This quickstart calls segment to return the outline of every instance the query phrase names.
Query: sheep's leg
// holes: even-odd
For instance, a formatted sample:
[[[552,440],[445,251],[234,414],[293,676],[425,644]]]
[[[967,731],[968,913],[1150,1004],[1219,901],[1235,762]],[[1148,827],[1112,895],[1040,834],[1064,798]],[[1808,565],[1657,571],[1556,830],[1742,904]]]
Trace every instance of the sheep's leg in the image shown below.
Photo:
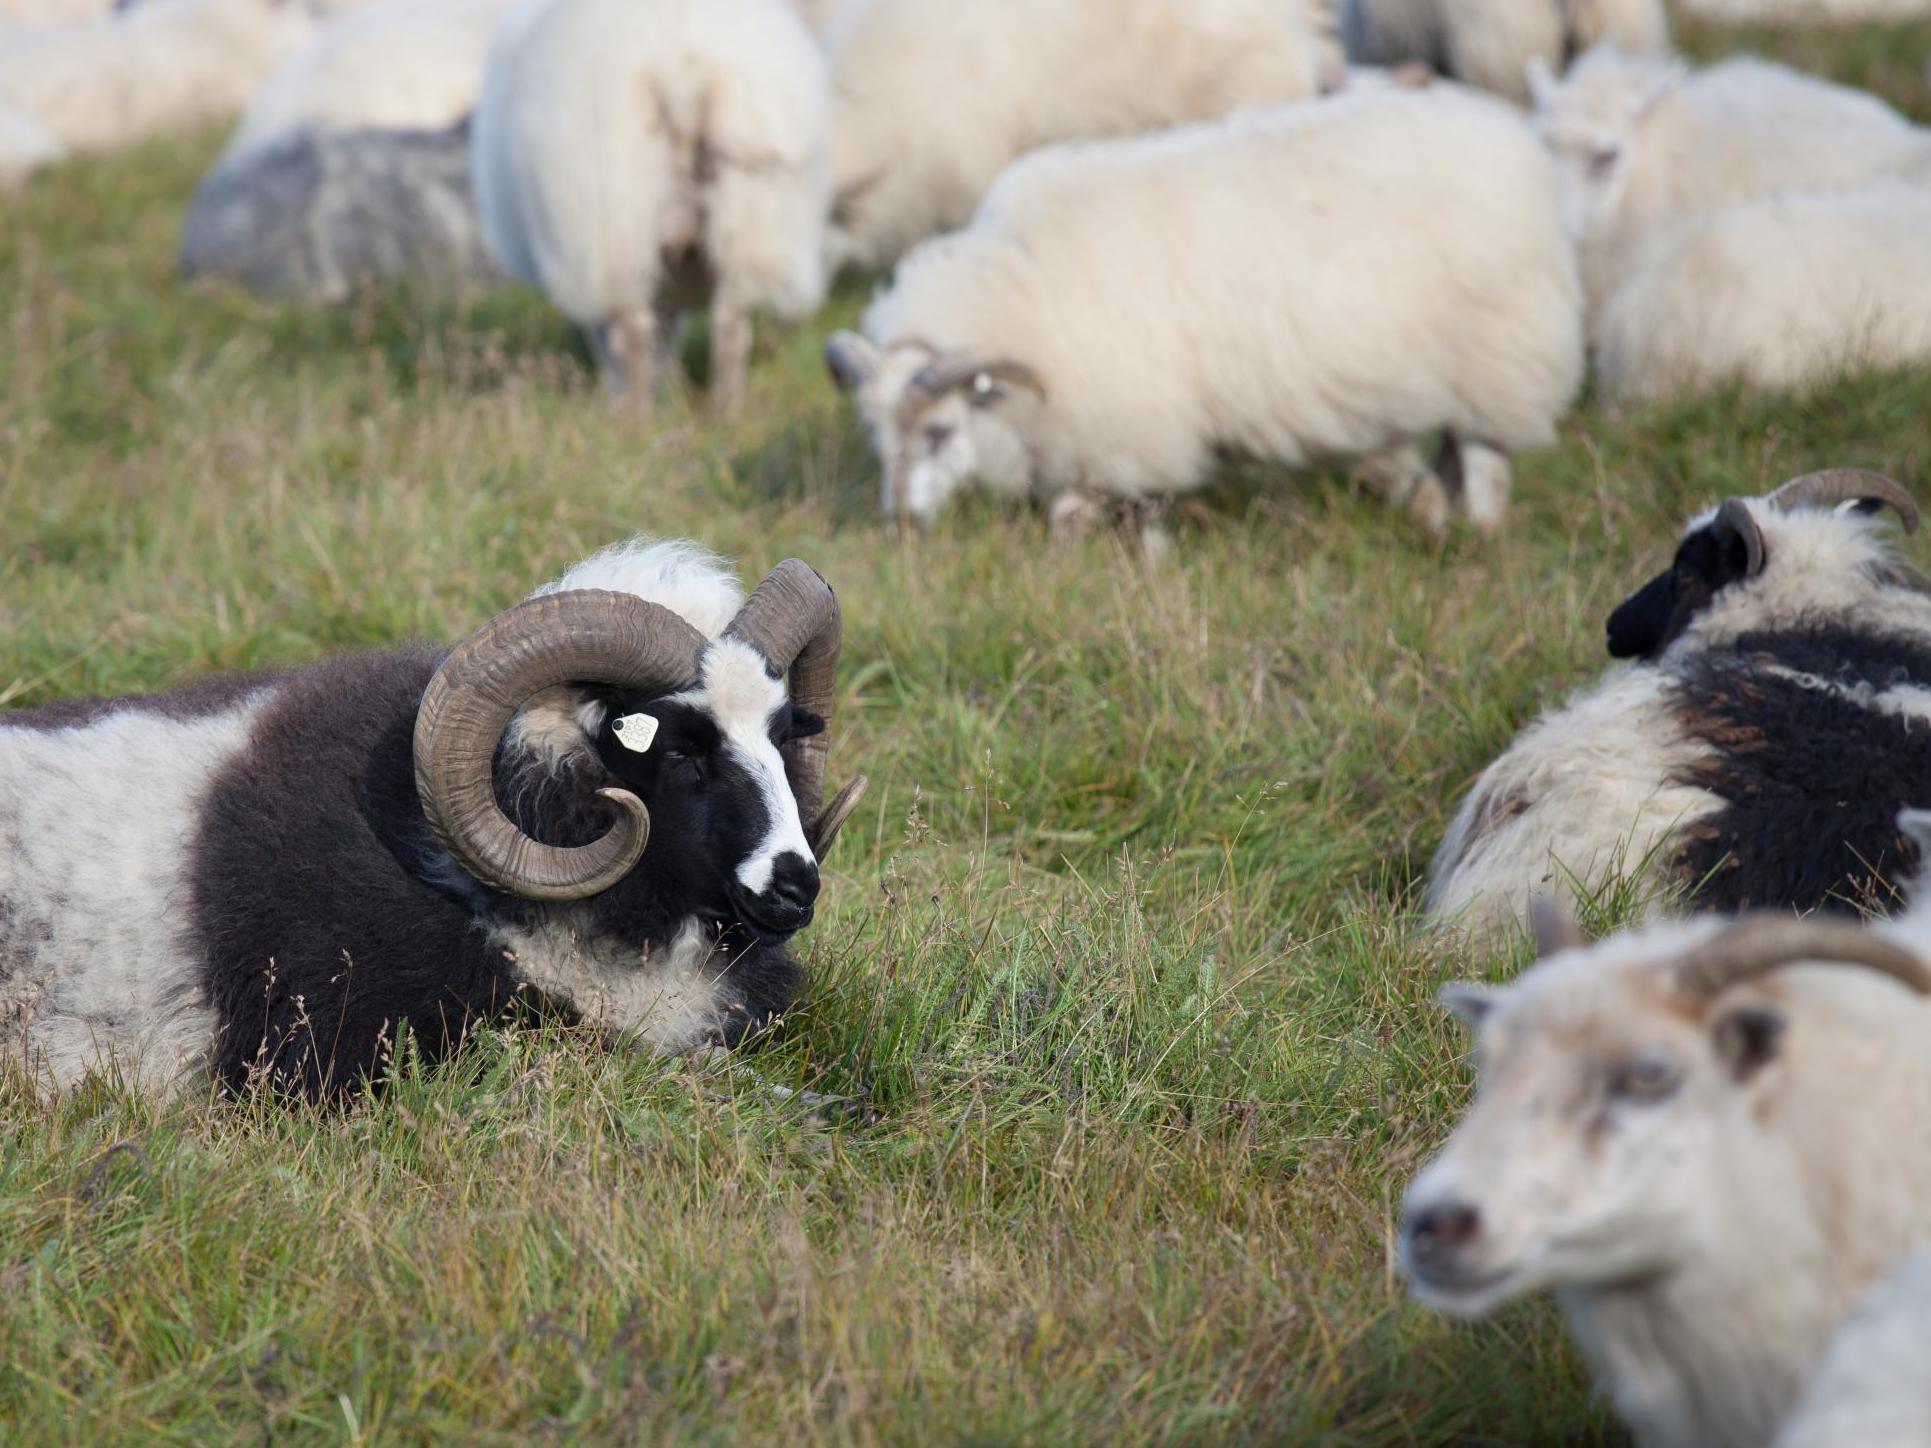
[[[1105,516],[1105,503],[1098,494],[1088,489],[1072,488],[1054,497],[1048,507],[1049,536],[1056,542],[1072,541],[1088,535]]]
[[[747,380],[752,340],[751,319],[747,308],[721,289],[713,301],[711,316],[711,356],[710,383],[715,405],[726,414],[735,413],[741,404]]]
[[[637,417],[647,417],[651,409],[658,328],[653,313],[646,309],[633,309],[615,313],[590,334],[604,383],[612,401]]]
[[[1446,531],[1450,516],[1450,491],[1436,471],[1429,466],[1415,445],[1407,444],[1363,460],[1358,469],[1365,481],[1384,496],[1392,506],[1403,507],[1432,534],[1440,535]]]
[[[1165,562],[1173,553],[1173,544],[1166,523],[1170,499],[1164,496],[1139,498],[1132,506],[1132,513],[1136,526],[1143,560],[1150,566],[1157,566]]]
[[[1511,467],[1507,453],[1491,445],[1451,434],[1444,437],[1437,469],[1447,485],[1457,511],[1486,533],[1496,530],[1506,518],[1511,484]]]

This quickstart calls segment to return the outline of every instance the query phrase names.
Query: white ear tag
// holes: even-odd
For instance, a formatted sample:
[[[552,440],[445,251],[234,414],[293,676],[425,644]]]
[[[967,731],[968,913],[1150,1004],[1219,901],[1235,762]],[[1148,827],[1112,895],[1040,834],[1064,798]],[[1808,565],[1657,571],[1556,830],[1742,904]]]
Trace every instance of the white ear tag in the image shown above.
[[[980,372],[974,377],[973,388],[976,395],[983,397],[990,393],[993,389],[993,380],[988,372]]]
[[[639,753],[647,752],[654,740],[661,722],[653,716],[643,713],[637,713],[618,718],[613,722],[612,729],[618,740],[627,750]]]

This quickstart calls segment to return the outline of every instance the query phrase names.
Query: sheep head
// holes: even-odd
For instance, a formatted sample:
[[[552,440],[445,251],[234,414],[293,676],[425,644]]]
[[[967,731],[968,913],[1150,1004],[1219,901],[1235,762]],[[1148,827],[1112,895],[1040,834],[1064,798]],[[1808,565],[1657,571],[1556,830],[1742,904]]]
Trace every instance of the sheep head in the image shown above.
[[[1533,104],[1532,123],[1556,162],[1559,202],[1565,229],[1577,242],[1588,242],[1611,232],[1621,207],[1643,128],[1653,111],[1680,86],[1690,73],[1681,61],[1652,56],[1629,55],[1606,43],[1587,50],[1560,80],[1540,55],[1528,63],[1527,81]]]
[[[1779,1088],[1796,1028],[1778,973],[1800,963],[1897,983],[1916,995],[1931,994],[1931,967],[1886,936],[1851,924],[1769,917],[1658,926],[1585,947],[1571,923],[1550,931],[1556,950],[1507,987],[1451,985],[1442,1001],[1475,1030],[1479,1063],[1476,1100],[1439,1156],[1416,1178],[1407,1196],[1400,1252],[1418,1296],[1449,1312],[1473,1315],[1528,1290],[1626,1287],[1666,1275],[1723,1237],[1741,1191],[1795,1196],[1787,1182],[1767,1187],[1786,1156],[1760,1146],[1776,1129],[1768,1103]]]
[[[1806,510],[1842,511],[1869,514],[1888,506],[1897,512],[1907,534],[1916,531],[1920,512],[1909,492],[1887,476],[1859,469],[1833,469],[1797,476],[1762,499],[1730,498],[1689,525],[1669,569],[1657,575],[1612,612],[1606,623],[1607,649],[1616,658],[1653,658],[1684,633],[1724,590],[1758,579],[1774,562],[1777,548],[1765,530],[1777,531],[1777,519]]]
[[[827,342],[826,361],[835,383],[854,395],[858,412],[881,466],[881,511],[888,522],[927,528],[954,494],[971,482],[1008,495],[1024,495],[1031,489],[1032,461],[1021,429],[1026,411],[1044,402],[1047,388],[1034,369],[1015,359],[969,350],[936,348],[920,342],[903,341],[884,348],[853,332],[839,332]]]
[[[710,852],[729,857],[721,897],[740,919],[774,936],[808,920],[817,867],[864,786],[858,778],[827,807],[821,804],[840,637],[840,610],[823,579],[799,560],[787,560],[765,578],[718,638],[708,639],[680,615],[629,593],[587,587],[545,594],[509,609],[451,651],[424,692],[413,733],[418,794],[430,827],[458,865],[488,886],[535,901],[570,901],[599,894],[624,880],[643,858],[653,830],[649,795],[667,804],[680,829],[665,867],[686,871]],[[607,832],[585,845],[559,845],[538,840],[507,816],[497,796],[496,760],[511,723],[531,702],[561,689],[586,708],[594,738],[584,745],[611,784],[597,791],[615,818]]]

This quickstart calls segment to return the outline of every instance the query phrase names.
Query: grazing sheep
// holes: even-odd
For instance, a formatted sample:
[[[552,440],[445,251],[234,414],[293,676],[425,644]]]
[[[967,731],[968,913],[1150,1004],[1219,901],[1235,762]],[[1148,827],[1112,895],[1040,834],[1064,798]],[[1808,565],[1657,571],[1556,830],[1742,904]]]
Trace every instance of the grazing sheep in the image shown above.
[[[1931,1442],[1931,1390],[1924,1371],[1931,1360],[1931,1255],[1915,1256],[1864,1295],[1832,1335],[1827,1353],[1805,1388],[1796,1408],[1781,1426],[1771,1448],[1922,1448]]]
[[[324,130],[445,131],[462,123],[475,107],[490,38],[514,0],[387,0],[333,21],[268,77],[252,98],[222,163],[291,134]]]
[[[0,0],[0,33],[9,28],[71,25],[101,19],[121,7],[113,0]]]
[[[1853,191],[1786,195],[1693,215],[1651,234],[1601,308],[1593,338],[1598,391],[1612,405],[1662,401],[1736,382],[1769,389],[1814,386],[1855,368],[1931,360],[1931,187],[1887,181]]]
[[[924,238],[962,226],[1007,163],[1036,147],[1060,140],[1130,135],[1184,121],[1214,118],[1242,106],[1304,99],[1339,78],[1341,61],[1328,0],[1064,0],[1042,6],[1035,0],[852,0],[827,38],[832,80],[833,261],[882,268]]]
[[[165,695],[62,702],[0,719],[0,1053],[58,1089],[97,1069],[120,1068],[145,1089],[166,1091],[204,1079],[334,1097],[379,1071],[407,1027],[429,1060],[453,1050],[467,1028],[537,999],[609,1033],[667,1053],[737,1040],[787,1007],[799,977],[783,943],[811,920],[821,859],[859,786],[820,810],[839,642],[839,609],[823,580],[796,559],[779,566],[747,601],[716,560],[688,544],[637,544],[598,553],[449,651],[423,647],[337,658],[287,673],[216,677]]]
[[[0,46],[0,108],[22,112],[73,151],[105,151],[233,115],[244,104],[264,75],[311,36],[315,26],[308,9],[286,0],[147,0],[137,8],[89,23],[14,32]]]
[[[188,210],[181,264],[185,278],[227,280],[274,300],[339,304],[363,285],[409,281],[437,295],[464,295],[504,280],[485,243],[472,198],[468,125],[441,131],[300,131],[226,160],[203,181]]]
[[[1437,527],[1454,507],[1486,528],[1506,512],[1510,450],[1549,442],[1581,375],[1579,296],[1571,250],[1557,222],[1552,168],[1524,124],[1500,101],[1448,85],[1421,90],[1373,89],[1133,139],[1068,144],[1036,152],[1003,175],[969,230],[928,242],[907,256],[864,318],[865,337],[840,332],[826,348],[832,373],[855,397],[881,465],[885,515],[925,525],[969,479],[995,492],[1065,503],[1086,493],[1129,499],[1196,489],[1228,452],[1297,464],[1324,458],[1372,458],[1393,493]],[[1416,444],[1445,430],[1442,474],[1431,473]]]
[[[1765,499],[1733,498],[1690,521],[1671,566],[1612,613],[1606,626],[1609,652],[1625,662],[1532,724],[1476,780],[1433,860],[1426,909],[1481,936],[1501,933],[1524,917],[1531,895],[1574,889],[1591,894],[1618,874],[1642,883],[1653,908],[1841,910],[1889,903],[1919,864],[1918,848],[1894,828],[1897,811],[1925,800],[1931,775],[1931,583],[1901,561],[1870,513],[1888,504],[1914,532],[1919,510],[1901,486],[1876,474],[1840,469],[1794,479]]]
[[[1558,72],[1577,54],[1603,41],[1635,53],[1664,52],[1669,44],[1668,18],[1661,0],[1344,0],[1342,33],[1350,59],[1379,66],[1421,61],[1446,75],[1526,104],[1530,98],[1526,70],[1532,59]]]
[[[1474,1102],[1447,1144],[1408,1189],[1400,1242],[1401,1260],[1421,1300],[1462,1317],[1528,1293],[1551,1290],[1607,1398],[1644,1448],[1760,1448],[1772,1437],[1856,1296],[1909,1255],[1931,1246],[1931,1002],[1921,920],[1913,933],[1772,916],[1652,927],[1585,948],[1571,921],[1545,921],[1542,961],[1505,988],[1454,984],[1442,999],[1476,1031],[1479,1074]]]
[[[1593,309],[1626,277],[1633,256],[1654,228],[1689,213],[1776,194],[1855,185],[1883,177],[1931,173],[1931,138],[1875,97],[1751,57],[1738,57],[1693,74],[1680,61],[1624,55],[1612,47],[1599,47],[1583,56],[1559,83],[1542,67],[1531,65],[1536,127],[1556,157],[1566,224],[1579,245],[1584,285]]]
[[[504,23],[493,46],[474,124],[474,178],[486,236],[508,273],[536,284],[590,336],[610,386],[640,409],[648,406],[657,364],[674,344],[678,312],[708,299],[711,311],[711,387],[726,407],[741,395],[748,367],[751,309],[764,305],[791,319],[815,310],[824,292],[823,231],[829,191],[824,161],[825,73],[822,53],[786,0],[539,0]]]

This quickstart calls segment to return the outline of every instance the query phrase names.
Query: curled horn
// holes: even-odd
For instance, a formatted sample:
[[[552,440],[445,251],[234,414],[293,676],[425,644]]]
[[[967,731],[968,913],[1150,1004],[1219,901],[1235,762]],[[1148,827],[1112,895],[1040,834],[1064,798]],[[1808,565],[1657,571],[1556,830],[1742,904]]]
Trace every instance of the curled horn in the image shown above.
[[[588,897],[612,886],[635,866],[649,839],[649,815],[641,800],[625,789],[599,790],[620,815],[612,829],[591,844],[570,848],[545,845],[524,834],[501,810],[494,792],[493,763],[500,740],[518,709],[539,692],[562,683],[591,683],[651,691],[675,691],[695,681],[702,638],[681,616],[630,595],[602,590],[576,590],[532,598],[502,613],[452,650],[424,691],[415,726],[413,747],[417,787],[424,813],[436,836],[464,869],[486,884],[532,900],[565,901]]]
[[[823,578],[805,562],[794,558],[779,563],[751,594],[724,633],[753,647],[778,673],[789,673],[789,693],[793,704],[824,719],[827,728],[817,735],[788,742],[783,749],[787,776],[815,856],[821,859],[865,788],[864,776],[856,777],[824,811],[820,808],[830,743],[842,622],[835,595]]]
[[[1746,554],[1746,578],[1753,578],[1762,572],[1765,559],[1765,547],[1760,525],[1745,500],[1733,497],[1725,500],[1719,507],[1712,526],[1718,534],[1727,533],[1736,538],[1743,544]]]
[[[909,389],[929,399],[939,397],[961,386],[977,385],[980,378],[1028,389],[1042,397],[1046,395],[1045,385],[1036,371],[1026,364],[1013,359],[991,357],[971,352],[941,354],[914,375],[909,384]]]
[[[1769,496],[1768,502],[1785,512],[1807,507],[1832,508],[1848,502],[1856,502],[1862,511],[1871,512],[1885,505],[1893,507],[1899,514],[1906,533],[1915,533],[1920,519],[1919,508],[1910,493],[1898,483],[1882,474],[1862,469],[1842,468],[1813,472],[1791,479]]]
[[[1931,968],[1911,952],[1876,932],[1846,923],[1768,915],[1742,920],[1691,951],[1679,961],[1674,974],[1679,991],[1695,1000],[1709,1000],[1729,988],[1798,962],[1853,965],[1868,968],[1898,981],[1918,994],[1931,995]]]

